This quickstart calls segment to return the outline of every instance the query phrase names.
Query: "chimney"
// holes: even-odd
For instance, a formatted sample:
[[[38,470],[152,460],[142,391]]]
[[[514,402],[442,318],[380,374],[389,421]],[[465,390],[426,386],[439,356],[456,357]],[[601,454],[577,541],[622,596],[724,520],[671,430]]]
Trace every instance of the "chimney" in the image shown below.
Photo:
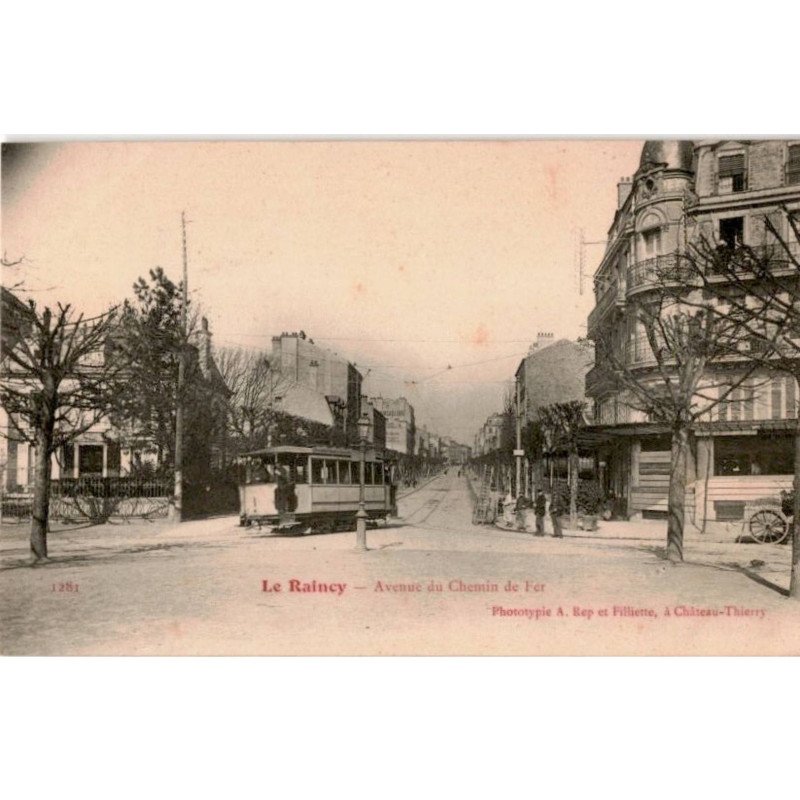
[[[622,208],[622,207],[630,195],[632,187],[632,179],[629,177],[624,177],[619,180],[617,187],[618,189],[618,209]]]
[[[535,351],[538,351],[544,348],[553,343],[554,339],[554,334],[551,332],[537,332],[537,340],[534,347]]]

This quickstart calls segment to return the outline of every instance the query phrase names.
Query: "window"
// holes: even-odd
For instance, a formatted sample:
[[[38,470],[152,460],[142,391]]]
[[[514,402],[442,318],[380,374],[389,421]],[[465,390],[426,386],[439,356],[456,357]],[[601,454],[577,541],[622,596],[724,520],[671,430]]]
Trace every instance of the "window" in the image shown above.
[[[721,522],[725,521],[730,522],[744,519],[744,515],[745,503],[741,501],[714,501],[715,515],[716,521]]]
[[[312,484],[324,484],[329,482],[329,469],[326,463],[323,459],[314,458],[312,461]]]
[[[746,188],[746,180],[745,157],[743,152],[738,154],[721,156],[718,161],[718,189],[721,194],[744,191]]]
[[[73,444],[67,444],[63,445],[62,470],[62,475],[66,477],[72,477],[74,472],[75,449]]]
[[[786,409],[785,414],[786,418],[797,418],[796,389],[796,383],[793,377],[788,377],[785,379],[786,393]]]
[[[259,458],[251,458],[246,463],[246,484],[275,483],[275,470],[274,465]]]
[[[79,457],[79,476],[90,475],[102,476],[103,472],[103,445],[80,445],[78,449]]]
[[[793,144],[788,147],[786,170],[786,184],[796,184],[800,183],[800,144]]]
[[[661,233],[660,229],[651,229],[642,233],[642,238],[645,258],[653,258],[660,254],[661,248]]]
[[[782,392],[781,381],[778,379],[773,379],[771,383],[771,419],[782,419]]]
[[[728,393],[724,400],[716,404],[717,420],[722,421],[754,420],[756,394],[755,387],[748,384],[734,389]],[[728,391],[727,387],[720,387],[720,397]]]
[[[352,480],[351,471],[351,461],[340,460],[338,464],[339,474],[339,480],[340,484],[348,485],[354,482],[358,482]]]
[[[744,217],[733,217],[719,220],[719,240],[728,248],[733,249],[744,242]]]
[[[781,435],[771,436],[762,435],[758,436],[745,436],[715,437],[714,442],[714,476],[753,475],[790,475],[794,472],[793,439],[792,435]]]

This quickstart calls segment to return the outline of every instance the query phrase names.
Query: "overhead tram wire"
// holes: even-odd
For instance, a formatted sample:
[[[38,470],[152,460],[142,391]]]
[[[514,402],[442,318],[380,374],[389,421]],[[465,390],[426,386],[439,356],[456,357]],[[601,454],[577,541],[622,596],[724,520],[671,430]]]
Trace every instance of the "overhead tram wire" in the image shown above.
[[[359,337],[325,337],[315,336],[313,340],[323,342],[343,341],[385,343],[431,343],[470,344],[469,338],[447,339],[423,338],[381,338]],[[505,344],[530,344],[530,338],[523,339],[493,339],[485,343],[486,345]],[[264,334],[228,332],[224,336],[237,336],[249,338],[256,338],[271,339],[273,334]]]

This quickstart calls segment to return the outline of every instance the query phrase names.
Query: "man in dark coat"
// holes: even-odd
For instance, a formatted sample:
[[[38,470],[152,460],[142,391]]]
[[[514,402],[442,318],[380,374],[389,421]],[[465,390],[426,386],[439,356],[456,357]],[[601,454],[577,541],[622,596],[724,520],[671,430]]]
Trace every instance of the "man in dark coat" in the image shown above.
[[[553,537],[558,538],[563,538],[560,516],[564,513],[564,509],[562,506],[559,492],[555,491],[551,493],[550,508],[550,514],[553,527]]]
[[[547,501],[543,490],[541,488],[537,490],[534,506],[536,519],[536,528],[535,535],[539,536],[543,536],[545,532],[545,519],[547,508]]]

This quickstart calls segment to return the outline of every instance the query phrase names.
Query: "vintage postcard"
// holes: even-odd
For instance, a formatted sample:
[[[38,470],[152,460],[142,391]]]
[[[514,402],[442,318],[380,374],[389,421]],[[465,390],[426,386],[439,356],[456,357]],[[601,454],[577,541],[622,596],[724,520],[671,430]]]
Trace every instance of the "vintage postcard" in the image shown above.
[[[800,534],[796,527],[800,457],[800,139],[699,139],[121,141],[7,142],[2,145],[2,336],[0,387],[0,653],[8,655],[798,655],[800,651]]]

